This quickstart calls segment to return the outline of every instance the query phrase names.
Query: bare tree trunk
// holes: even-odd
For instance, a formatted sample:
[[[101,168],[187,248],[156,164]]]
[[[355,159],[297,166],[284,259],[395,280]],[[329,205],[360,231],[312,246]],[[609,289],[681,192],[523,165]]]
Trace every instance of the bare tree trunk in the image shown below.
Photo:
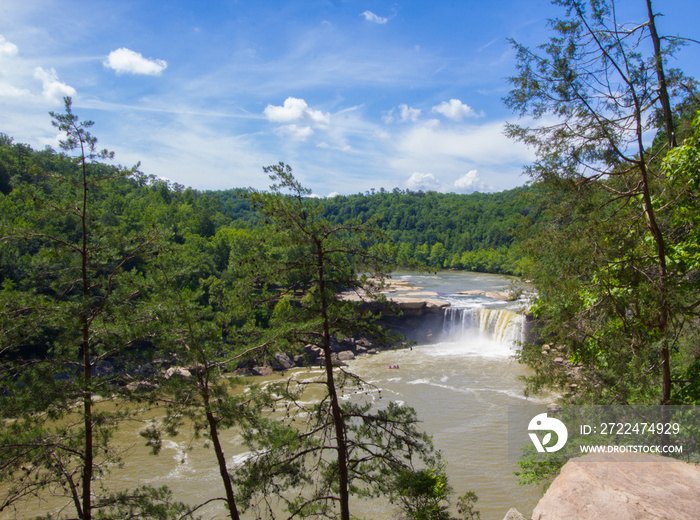
[[[84,461],[82,481],[82,520],[91,520],[91,483],[93,476],[93,427],[92,406],[90,334],[89,284],[88,267],[87,210],[88,185],[84,151],[81,141],[83,186],[83,206],[81,215],[82,233],[81,266],[82,286],[82,307],[81,311],[82,329],[82,347],[84,376],[83,399],[83,413],[85,433],[84,456]]]
[[[652,0],[646,0],[648,16],[648,25],[654,48],[655,68],[659,85],[658,90],[659,100],[662,106],[664,123],[667,135],[667,142],[669,150],[677,146],[673,117],[667,83],[664,71],[660,40],[655,23],[655,15],[652,8]],[[654,221],[653,233],[658,246],[658,250],[662,288],[662,305],[660,321],[660,328],[663,337],[668,325],[669,315],[667,290],[668,286],[666,268],[666,252],[663,240],[663,235]],[[668,405],[671,401],[671,390],[672,386],[670,364],[670,353],[667,341],[664,339],[661,353],[662,361],[662,405]],[[645,192],[645,204],[651,208],[651,201]]]
[[[666,255],[665,238],[656,220],[650,193],[646,163],[642,161],[639,166],[642,176],[642,183],[644,203],[648,226],[654,239],[657,249],[660,300],[659,305],[659,316],[657,326],[663,342],[661,351],[662,389],[661,405],[668,405],[671,401],[671,376],[669,347],[665,337],[668,328],[669,316],[670,312],[668,298],[668,277],[666,261]]]
[[[239,520],[239,514],[236,503],[230,476],[227,469],[225,456],[222,448],[218,434],[218,422],[211,411],[208,399],[208,396],[205,402],[207,420],[209,424],[209,429],[217,460],[220,474],[225,488],[227,502],[229,509],[230,515],[233,520]]]
[[[659,99],[662,106],[664,123],[667,134],[667,141],[669,149],[675,148],[676,144],[675,132],[671,108],[670,99],[668,93],[667,83],[663,67],[663,57],[661,53],[660,39],[658,35],[655,23],[655,16],[653,12],[651,0],[646,0],[648,15],[648,25],[654,48],[655,62],[655,67],[659,84]]]
[[[349,503],[349,486],[347,452],[347,443],[345,433],[344,417],[339,402],[335,385],[331,356],[330,339],[330,327],[326,297],[323,246],[317,239],[317,264],[319,279],[319,286],[321,298],[321,314],[323,326],[323,346],[327,384],[331,406],[337,445],[338,469],[341,520],[350,520]]]

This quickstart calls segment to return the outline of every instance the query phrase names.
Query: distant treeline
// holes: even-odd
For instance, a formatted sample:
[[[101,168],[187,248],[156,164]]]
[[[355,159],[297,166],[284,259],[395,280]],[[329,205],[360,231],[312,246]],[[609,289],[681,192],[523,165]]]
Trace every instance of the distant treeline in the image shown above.
[[[532,187],[522,187],[496,193],[459,194],[401,190],[382,190],[317,200],[329,221],[340,223],[355,219],[363,221],[375,218],[377,226],[387,233],[396,244],[401,262],[425,264],[434,269],[448,268],[492,273],[521,274],[520,257],[513,246],[518,227],[537,218],[539,213],[531,198]],[[210,252],[211,263],[222,268],[227,252],[218,247],[224,229],[254,229],[260,218],[241,188],[216,191],[200,191],[138,172],[128,179],[115,184],[103,198],[102,219],[128,219],[136,228],[151,220],[172,230],[176,240],[183,241],[208,242],[204,249]],[[24,144],[15,143],[3,133],[0,143],[0,192],[7,194],[19,183],[26,182],[32,170],[64,172],[71,160],[48,147],[43,150],[35,150]]]
[[[317,200],[324,210],[324,216],[333,222],[340,223],[355,219],[362,221],[376,219],[377,226],[387,233],[396,244],[402,261],[423,263],[434,269],[448,268],[492,273],[521,274],[520,257],[513,246],[519,228],[537,219],[540,214],[532,196],[532,187],[520,187],[502,192],[462,194],[401,190],[397,188],[392,191],[381,190]],[[241,197],[243,189],[205,192],[205,194],[220,201],[219,211],[232,220],[239,220],[254,223],[258,217],[247,199]]]

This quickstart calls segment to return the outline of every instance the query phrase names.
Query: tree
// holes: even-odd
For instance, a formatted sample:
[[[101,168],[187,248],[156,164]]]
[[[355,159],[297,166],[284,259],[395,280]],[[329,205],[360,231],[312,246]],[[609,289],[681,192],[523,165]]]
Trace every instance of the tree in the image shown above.
[[[269,429],[266,448],[248,461],[244,470],[252,479],[249,489],[268,500],[273,496],[283,496],[282,488],[293,488],[291,498],[282,497],[292,516],[321,515],[350,520],[350,495],[369,496],[388,491],[397,471],[411,468],[420,460],[429,467],[434,461],[429,438],[417,430],[417,417],[413,409],[391,403],[380,409],[361,397],[369,386],[338,365],[331,347],[342,341],[351,341],[360,337],[371,337],[378,341],[391,341],[386,332],[375,326],[369,307],[362,303],[380,299],[378,291],[391,266],[394,252],[384,246],[372,224],[355,221],[335,225],[323,218],[321,208],[308,198],[310,192],[295,179],[290,168],[281,163],[264,169],[274,182],[269,193],[252,192],[249,196],[281,238],[276,257],[266,261],[279,265],[285,273],[284,293],[290,297],[291,318],[285,335],[290,343],[321,349],[325,377],[318,382],[290,381],[305,389],[321,386],[324,393],[310,405],[299,402],[291,403],[285,414],[290,425],[302,417],[307,426],[290,438],[290,430]],[[343,391],[361,392],[356,398],[343,401]],[[355,294],[357,298],[341,298],[340,294]]]
[[[700,163],[700,110],[692,120],[692,133],[684,140],[682,144],[667,154],[663,163],[663,168],[670,181],[678,190],[673,218],[674,227],[679,231],[673,247],[673,257],[683,265],[682,270],[688,274],[688,281],[700,271],[700,238],[698,234],[700,230]],[[700,403],[700,351],[696,337],[689,333],[687,338],[683,338],[690,343],[687,367],[678,379],[675,398],[676,401],[696,404]],[[698,330],[698,315],[696,310],[700,304],[697,294],[693,294],[686,308],[686,316],[691,330]]]
[[[146,278],[137,267],[140,260],[156,253],[162,236],[155,226],[142,235],[131,233],[117,222],[105,223],[97,200],[109,186],[132,175],[135,170],[110,167],[101,162],[114,154],[97,148],[97,140],[88,132],[93,122],[80,120],[72,111],[71,98],[65,98],[65,114],[51,113],[53,125],[67,137],[60,144],[65,152],[78,154],[60,161],[54,170],[40,170],[28,163],[26,173],[31,182],[19,184],[3,201],[2,242],[23,258],[16,270],[3,273],[1,300],[0,394],[2,419],[12,419],[0,433],[0,480],[5,483],[0,508],[13,507],[24,498],[48,493],[69,498],[79,519],[90,520],[97,509],[108,516],[119,499],[102,487],[93,486],[120,457],[111,447],[110,439],[118,423],[130,417],[126,400],[118,401],[113,412],[96,406],[97,395],[107,398],[126,394],[127,373],[138,374],[130,363],[138,355],[133,347],[150,335],[148,314],[141,296],[148,290]],[[172,505],[169,494],[146,489],[134,492],[134,508],[139,509],[148,498]],[[173,510],[184,512],[178,505]]]
[[[229,470],[221,434],[226,429],[237,428],[249,437],[249,443],[259,449],[254,433],[264,422],[263,411],[287,394],[274,384],[265,393],[231,375],[240,362],[255,356],[261,359],[274,341],[274,333],[265,333],[255,319],[255,311],[264,304],[265,294],[256,299],[250,293],[246,277],[263,277],[258,261],[262,254],[261,241],[252,235],[243,233],[231,233],[228,238],[237,239],[237,245],[246,244],[231,255],[237,265],[247,259],[251,268],[245,272],[238,268],[235,279],[224,282],[217,278],[200,279],[198,287],[190,288],[181,282],[189,277],[182,259],[182,246],[159,256],[156,267],[160,281],[153,313],[160,326],[154,341],[163,357],[174,359],[175,364],[157,374],[152,399],[164,408],[165,416],[152,424],[143,434],[156,455],[160,451],[163,433],[176,436],[186,422],[197,438],[204,436],[213,449],[224,493],[222,497],[208,500],[191,511],[213,501],[224,501],[231,519],[238,520],[241,512],[233,478]]]
[[[651,1],[644,3],[647,20],[639,26],[624,25],[618,20],[615,0],[553,0],[566,11],[566,17],[549,22],[555,35],[536,52],[514,42],[518,61],[518,75],[510,79],[513,87],[505,102],[520,114],[544,123],[530,127],[508,124],[506,134],[535,148],[538,160],[527,170],[533,180],[548,187],[552,198],[562,204],[549,230],[561,238],[559,253],[571,258],[565,251],[567,239],[592,266],[579,273],[567,271],[561,260],[552,259],[551,272],[560,272],[561,278],[539,276],[541,295],[538,312],[552,324],[549,330],[564,332],[556,338],[566,344],[573,361],[582,361],[591,369],[592,385],[609,389],[603,400],[647,399],[651,393],[662,404],[670,404],[672,389],[672,355],[678,335],[684,327],[682,296],[673,292],[684,274],[671,258],[668,206],[664,206],[665,180],[659,168],[658,154],[676,145],[670,90],[664,68],[666,58],[674,51],[680,39],[658,37]],[[661,125],[667,135],[665,146],[653,151],[646,142],[647,131]],[[660,377],[660,389],[656,393],[648,388],[650,378]],[[629,370],[640,378],[629,379]],[[683,75],[674,71],[676,81]]]
[[[417,471],[403,470],[397,475],[395,485],[397,490],[396,494],[403,511],[409,520],[453,520],[448,511],[448,501],[451,490],[448,484],[444,472],[424,469]]]

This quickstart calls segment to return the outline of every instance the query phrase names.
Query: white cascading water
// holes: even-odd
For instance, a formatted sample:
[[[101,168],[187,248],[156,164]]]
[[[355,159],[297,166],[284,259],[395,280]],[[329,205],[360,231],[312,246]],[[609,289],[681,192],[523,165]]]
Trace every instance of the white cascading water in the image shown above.
[[[444,311],[443,339],[447,341],[458,341],[463,338],[473,340],[481,338],[493,341],[511,348],[518,346],[524,340],[524,315],[509,309],[501,308],[469,307],[448,307]]]

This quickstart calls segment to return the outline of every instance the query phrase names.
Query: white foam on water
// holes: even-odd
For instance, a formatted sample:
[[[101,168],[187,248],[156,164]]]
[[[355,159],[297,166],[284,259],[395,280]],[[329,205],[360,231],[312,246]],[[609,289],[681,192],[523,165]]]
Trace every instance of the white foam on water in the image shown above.
[[[433,357],[444,357],[448,356],[459,357],[477,356],[490,359],[506,359],[512,357],[516,350],[510,345],[506,343],[495,341],[478,335],[472,338],[468,338],[464,337],[457,341],[447,341],[424,347],[422,351],[426,356]]]
[[[410,381],[405,384],[412,385],[425,384],[429,384],[431,383],[430,380],[426,379],[417,379],[419,380]]]

